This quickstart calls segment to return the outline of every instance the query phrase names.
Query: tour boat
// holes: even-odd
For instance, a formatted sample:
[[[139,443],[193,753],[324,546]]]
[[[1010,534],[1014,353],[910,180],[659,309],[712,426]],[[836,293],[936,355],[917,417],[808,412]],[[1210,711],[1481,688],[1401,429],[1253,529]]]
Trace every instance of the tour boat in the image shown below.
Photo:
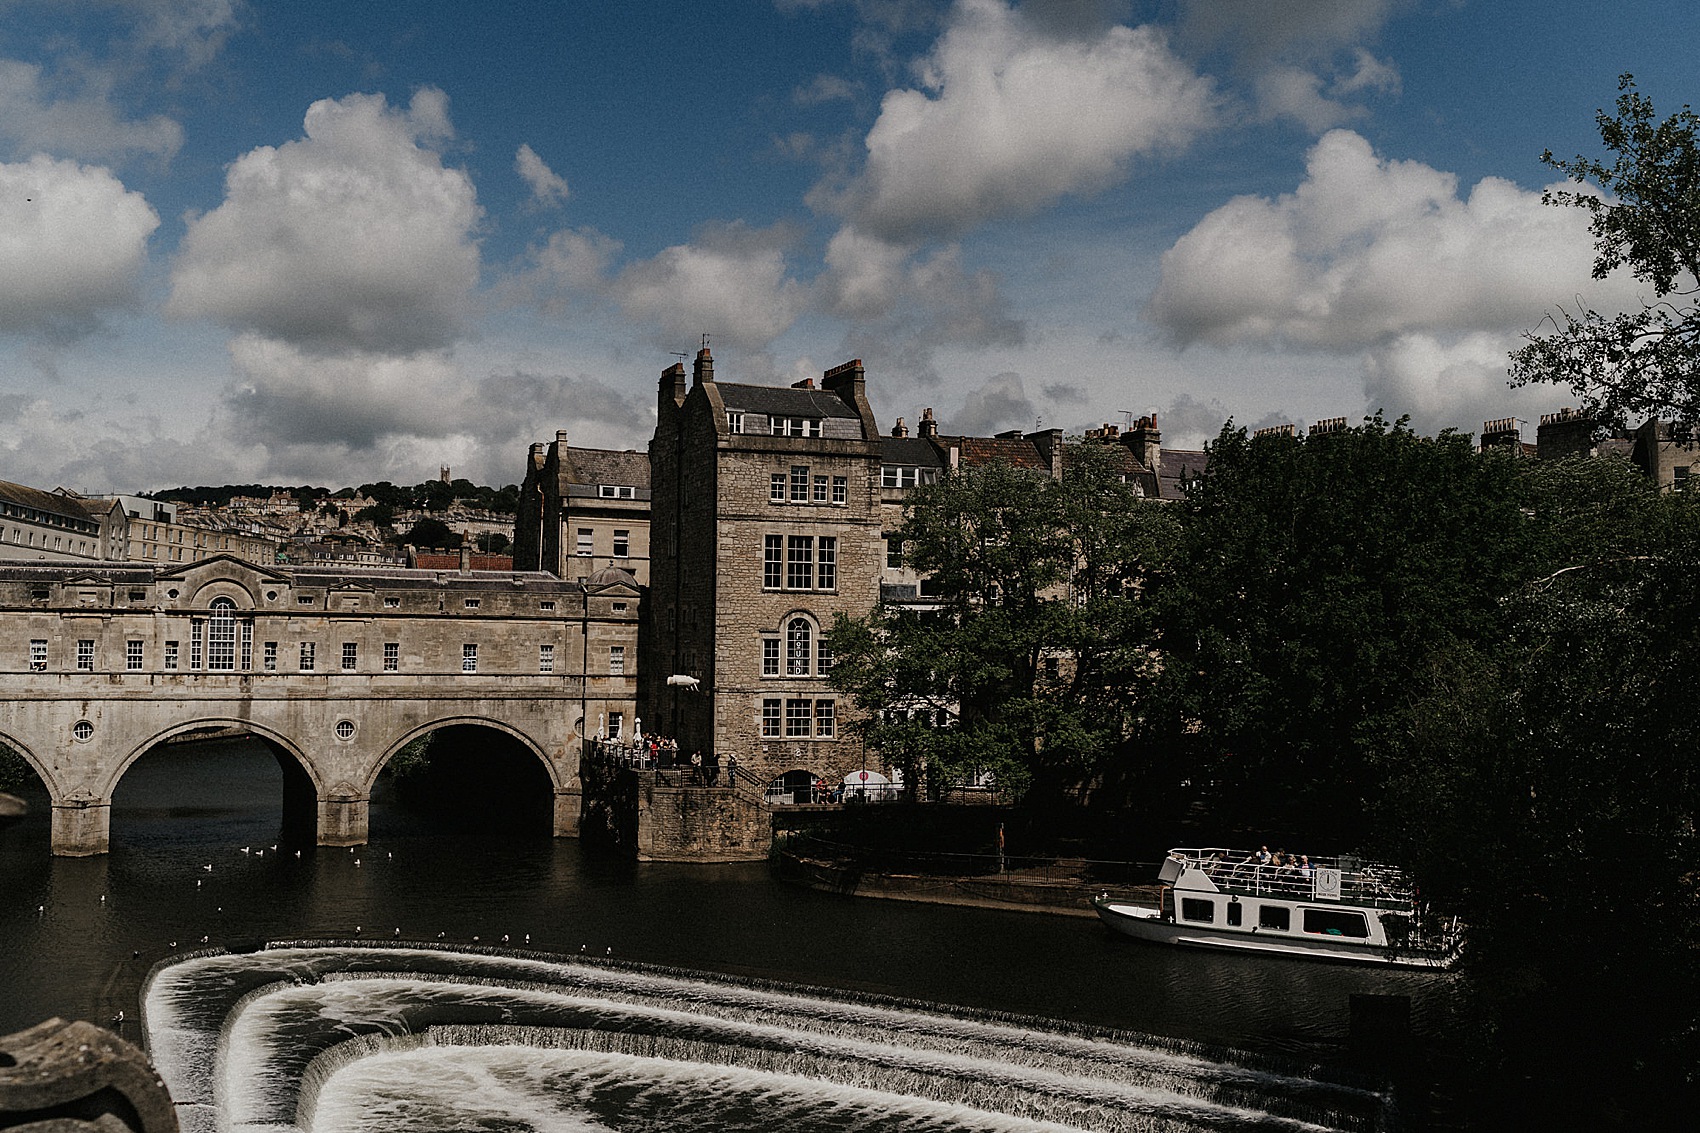
[[[1393,867],[1353,857],[1307,858],[1303,864],[1270,864],[1267,853],[1208,848],[1171,850],[1159,871],[1159,900],[1156,908],[1101,895],[1092,904],[1107,926],[1129,936],[1154,942],[1409,968],[1444,969],[1455,959],[1459,938],[1458,925],[1437,923],[1420,907],[1412,884]]]

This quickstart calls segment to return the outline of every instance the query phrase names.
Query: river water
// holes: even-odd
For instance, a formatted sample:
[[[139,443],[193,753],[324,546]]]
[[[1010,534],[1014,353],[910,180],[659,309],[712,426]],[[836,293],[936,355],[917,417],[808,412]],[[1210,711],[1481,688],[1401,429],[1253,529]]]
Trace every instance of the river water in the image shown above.
[[[271,756],[256,744],[234,741],[155,750],[129,771],[113,803],[111,854],[83,860],[49,856],[45,799],[34,794],[32,817],[0,834],[0,1034],[58,1015],[106,1021],[125,1010],[124,1035],[149,1044],[193,1128],[528,1129],[1381,1128],[1387,1098],[1346,1087],[1306,1085],[1342,1061],[1352,992],[1411,995],[1418,1033],[1435,1028],[1448,1000],[1443,976],[1185,952],[1118,939],[1089,919],[840,897],[773,880],[764,864],[704,866],[623,862],[562,839],[440,835],[398,807],[374,800],[371,844],[353,849],[275,850],[283,781]],[[136,988],[154,970],[147,1036],[136,1023]],[[295,945],[224,956],[220,944],[249,949],[263,941]]]

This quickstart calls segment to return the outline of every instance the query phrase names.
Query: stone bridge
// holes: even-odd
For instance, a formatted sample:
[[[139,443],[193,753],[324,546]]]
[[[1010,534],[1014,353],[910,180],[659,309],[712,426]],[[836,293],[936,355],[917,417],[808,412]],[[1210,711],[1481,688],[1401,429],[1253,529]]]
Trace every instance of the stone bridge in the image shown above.
[[[53,853],[84,856],[108,851],[111,795],[127,769],[150,749],[175,738],[221,729],[241,729],[269,742],[284,770],[285,827],[311,829],[318,845],[359,845],[367,839],[369,800],[380,770],[408,742],[443,727],[473,724],[505,734],[541,760],[553,787],[553,831],[558,836],[577,835],[581,811],[580,738],[588,732],[613,731],[634,725],[639,590],[623,572],[608,569],[577,583],[538,573],[270,568],[224,556],[178,567],[0,564],[0,739],[30,762],[51,795]]]

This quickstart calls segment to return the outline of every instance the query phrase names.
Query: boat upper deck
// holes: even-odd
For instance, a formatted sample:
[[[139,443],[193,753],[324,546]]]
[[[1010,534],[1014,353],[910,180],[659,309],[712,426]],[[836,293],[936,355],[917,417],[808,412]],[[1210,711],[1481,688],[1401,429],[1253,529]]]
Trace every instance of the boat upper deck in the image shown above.
[[[1377,908],[1409,909],[1416,904],[1416,889],[1396,867],[1352,856],[1306,858],[1306,864],[1300,864],[1296,855],[1288,856],[1278,865],[1261,860],[1263,852],[1215,848],[1178,848],[1170,851],[1163,878],[1186,888],[1182,866],[1201,871],[1219,891],[1244,896],[1304,900],[1324,900]]]

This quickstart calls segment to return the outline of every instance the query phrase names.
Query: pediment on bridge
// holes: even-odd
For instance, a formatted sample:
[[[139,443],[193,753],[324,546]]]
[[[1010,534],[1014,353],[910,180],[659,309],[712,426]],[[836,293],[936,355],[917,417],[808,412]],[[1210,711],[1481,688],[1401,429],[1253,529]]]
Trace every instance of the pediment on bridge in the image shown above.
[[[267,605],[280,591],[287,591],[293,584],[293,578],[283,571],[250,563],[229,553],[221,553],[197,562],[174,566],[160,571],[156,577],[167,596],[186,606],[203,607],[216,596],[227,596],[237,600],[239,605],[252,609],[262,605],[262,595],[269,590],[272,597],[265,600]],[[172,595],[172,588],[180,592]]]

